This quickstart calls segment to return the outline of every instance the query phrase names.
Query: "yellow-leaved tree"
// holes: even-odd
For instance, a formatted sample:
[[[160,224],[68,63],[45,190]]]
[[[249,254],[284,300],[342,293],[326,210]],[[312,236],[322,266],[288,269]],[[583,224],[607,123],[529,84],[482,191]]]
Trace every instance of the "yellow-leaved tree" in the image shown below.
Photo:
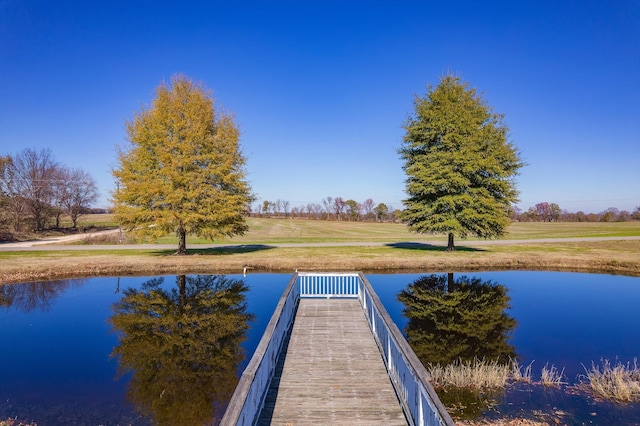
[[[177,254],[186,254],[186,234],[193,234],[209,240],[243,234],[248,228],[244,218],[247,207],[253,199],[250,187],[245,178],[245,159],[239,146],[239,131],[232,116],[217,109],[209,90],[185,76],[179,75],[172,78],[171,84],[160,84],[150,107],[141,109],[126,125],[130,145],[129,149],[119,149],[117,167],[112,171],[117,183],[112,199],[116,216],[122,227],[135,235],[156,238],[175,232],[179,239]]]

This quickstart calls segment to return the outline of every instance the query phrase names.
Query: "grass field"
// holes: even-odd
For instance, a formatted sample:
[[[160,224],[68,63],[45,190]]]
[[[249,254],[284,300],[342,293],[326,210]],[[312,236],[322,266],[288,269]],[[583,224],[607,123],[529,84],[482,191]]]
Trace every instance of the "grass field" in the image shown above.
[[[410,232],[404,223],[387,223],[290,219],[248,218],[249,231],[245,235],[223,240],[209,241],[193,236],[188,237],[188,244],[204,244],[213,243],[236,244],[315,243],[381,242],[442,241],[446,242],[446,235],[418,234]],[[640,236],[640,220],[630,222],[521,222],[512,224],[507,230],[507,234],[501,239],[516,240],[555,238]],[[77,223],[80,232],[118,227],[114,216],[109,214],[82,215]],[[153,242],[161,244],[177,244],[177,237],[169,235]],[[61,221],[61,228],[69,229],[71,225],[69,218],[62,216]],[[475,238],[462,239],[456,238],[456,245],[467,241],[475,241]]]
[[[118,227],[114,214],[88,214],[86,215],[81,215],[78,219],[78,227],[86,228],[93,227]],[[70,217],[65,215],[61,217],[61,227],[66,228],[73,226]]]
[[[353,242],[397,242],[442,240],[446,245],[446,235],[422,235],[409,232],[405,224],[397,223],[381,223],[338,221],[319,221],[315,220],[248,218],[250,231],[243,236],[225,240],[213,241],[217,243],[244,244]],[[553,222],[549,223],[533,222],[525,222],[515,223],[508,228],[508,232],[504,239],[518,240],[548,238],[640,236],[640,221],[632,222],[598,222],[594,223],[584,222]],[[158,241],[160,243],[177,244],[177,238],[168,236]],[[190,236],[187,243],[196,244],[211,242]],[[460,243],[465,239],[456,239]]]

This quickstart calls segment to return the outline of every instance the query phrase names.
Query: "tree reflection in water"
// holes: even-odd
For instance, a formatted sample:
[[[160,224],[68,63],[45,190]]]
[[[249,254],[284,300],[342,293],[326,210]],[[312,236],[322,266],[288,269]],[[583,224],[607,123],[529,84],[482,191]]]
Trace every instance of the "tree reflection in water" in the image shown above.
[[[127,395],[140,412],[158,424],[200,425],[218,422],[237,384],[237,369],[244,356],[241,344],[245,339],[251,315],[246,312],[246,284],[241,280],[229,279],[223,276],[189,276],[181,275],[176,278],[177,286],[169,291],[162,288],[164,278],[155,278],[143,283],[141,290],[127,288],[122,299],[113,306],[114,315],[110,319],[110,323],[119,334],[119,342],[111,354],[119,360],[119,376],[132,373]]]
[[[483,281],[479,278],[463,276],[456,279],[452,273],[445,275],[434,274],[420,277],[398,294],[398,300],[404,304],[403,314],[408,320],[405,332],[408,341],[416,354],[425,366],[438,363],[442,366],[456,362],[472,361],[476,359],[506,363],[516,357],[515,349],[509,342],[510,335],[517,325],[517,321],[506,313],[510,300],[505,286],[489,281]],[[455,405],[464,407],[461,413],[462,417],[474,418],[487,408],[488,402],[483,394],[465,389],[448,389],[439,394],[448,407]]]
[[[51,308],[52,302],[70,288],[79,287],[86,283],[87,279],[76,279],[72,280],[66,280],[35,282],[31,282],[20,284],[10,284],[0,285],[0,308],[13,308],[28,312],[39,310],[45,312]]]

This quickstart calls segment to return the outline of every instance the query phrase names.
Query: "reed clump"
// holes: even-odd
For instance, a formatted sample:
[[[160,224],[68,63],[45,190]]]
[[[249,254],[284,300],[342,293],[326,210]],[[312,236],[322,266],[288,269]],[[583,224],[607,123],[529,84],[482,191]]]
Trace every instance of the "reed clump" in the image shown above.
[[[511,364],[502,364],[495,360],[487,361],[483,359],[473,358],[475,359],[466,361],[458,360],[443,367],[439,364],[429,364],[428,369],[432,377],[434,386],[439,387],[445,387],[452,386],[461,388],[491,389],[504,387],[511,376],[512,368]]]
[[[548,364],[545,364],[541,371],[541,383],[545,386],[560,386],[566,382],[563,382],[564,372],[564,367],[560,372],[554,365],[548,366]]]
[[[444,366],[437,364],[427,364],[427,369],[431,375],[433,387],[440,388],[451,388],[449,387],[472,389],[483,391],[503,388],[510,382],[538,383],[544,386],[553,386],[558,387],[565,384],[564,369],[560,370],[554,365],[547,364],[541,369],[540,382],[535,382],[532,377],[532,366],[533,362],[526,366],[521,365],[515,360],[511,360],[507,363],[501,363],[496,360],[489,360],[475,358],[471,360],[458,360]],[[617,362],[614,366],[608,359],[603,359],[600,366],[592,363],[590,370],[585,367],[586,373],[583,377],[584,381],[594,394],[602,398],[620,402],[640,402],[640,366],[636,357],[632,362],[623,363]]]
[[[596,365],[593,361],[590,369],[585,368],[586,372],[586,377],[593,392],[598,395],[606,399],[610,399],[623,402],[635,402],[640,401],[640,370],[637,358],[631,363],[624,364],[620,362],[613,366],[608,359],[602,360],[602,365]]]
[[[438,388],[451,387],[477,389],[481,390],[503,388],[510,382],[536,383],[533,379],[533,362],[525,366],[519,364],[516,360],[512,359],[507,363],[501,363],[496,360],[489,360],[475,358],[471,360],[458,360],[445,366],[438,364],[428,364],[428,370],[431,375],[433,385]],[[560,370],[553,365],[546,364],[542,369],[539,383],[545,386],[559,386],[564,384],[564,369]]]
[[[532,383],[532,368],[533,362],[526,366],[523,366],[518,363],[517,360],[512,359],[510,363],[511,367],[511,376],[514,381],[528,383]]]
[[[11,419],[4,420],[0,420],[0,426],[37,426],[37,424],[35,423],[18,420],[17,418],[13,419],[9,418]]]

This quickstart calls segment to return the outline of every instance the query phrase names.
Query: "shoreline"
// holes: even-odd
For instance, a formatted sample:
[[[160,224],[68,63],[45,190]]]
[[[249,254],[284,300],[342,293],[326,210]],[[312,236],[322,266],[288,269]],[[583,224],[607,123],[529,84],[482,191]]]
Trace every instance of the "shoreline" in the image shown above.
[[[134,276],[184,274],[249,273],[292,273],[296,270],[319,271],[361,271],[365,273],[412,273],[489,271],[496,270],[539,270],[594,273],[640,276],[640,240],[617,240],[615,241],[563,242],[490,246],[469,244],[455,252],[446,252],[443,247],[416,245],[389,247],[352,245],[348,246],[280,247],[239,245],[214,248],[198,248],[192,245],[187,256],[176,256],[166,249],[133,249],[110,251],[94,245],[91,249],[32,251],[0,251],[0,284],[106,276]]]

